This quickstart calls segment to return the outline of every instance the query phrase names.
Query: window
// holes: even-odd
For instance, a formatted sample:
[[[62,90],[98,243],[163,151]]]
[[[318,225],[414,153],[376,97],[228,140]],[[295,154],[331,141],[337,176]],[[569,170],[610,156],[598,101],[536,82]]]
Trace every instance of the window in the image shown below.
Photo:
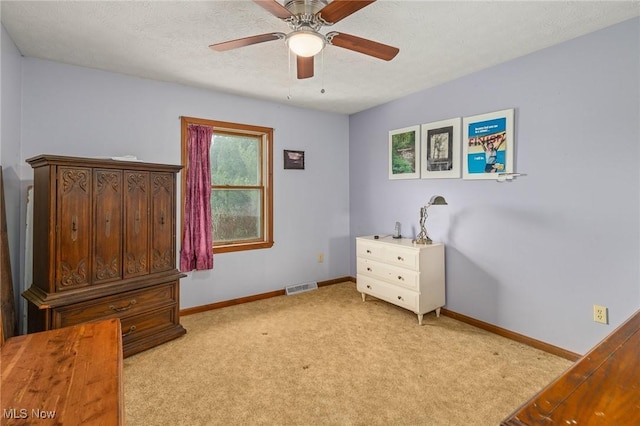
[[[187,125],[194,124],[213,127],[213,135],[210,149],[211,179],[211,203],[213,248],[215,253],[266,248],[273,247],[273,216],[272,161],[273,129],[264,127],[216,121],[187,117],[182,117],[182,163],[186,170],[189,166],[187,162]],[[183,178],[183,203],[184,205],[185,182]]]

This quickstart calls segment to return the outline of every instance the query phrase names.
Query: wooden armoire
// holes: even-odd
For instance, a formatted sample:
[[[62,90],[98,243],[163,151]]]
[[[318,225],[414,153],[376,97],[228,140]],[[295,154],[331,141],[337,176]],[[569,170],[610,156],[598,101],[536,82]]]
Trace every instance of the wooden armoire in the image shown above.
[[[176,176],[182,166],[104,159],[41,155],[26,160],[34,169],[33,226],[33,284],[22,294],[28,301],[28,333],[49,330],[106,318],[119,318],[122,326],[124,357],[128,356],[180,336],[186,332],[179,322],[179,279],[185,276],[176,269]]]

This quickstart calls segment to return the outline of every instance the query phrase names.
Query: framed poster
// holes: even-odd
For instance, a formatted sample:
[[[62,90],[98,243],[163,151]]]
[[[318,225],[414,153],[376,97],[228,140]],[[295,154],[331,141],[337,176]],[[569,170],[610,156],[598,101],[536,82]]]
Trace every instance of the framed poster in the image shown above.
[[[513,128],[514,108],[500,111],[473,116],[463,118],[464,139],[463,144],[463,179],[498,179],[497,173],[512,173],[514,166],[514,133]]]
[[[304,151],[284,150],[284,169],[297,169],[302,170],[305,168],[305,164]]]
[[[420,174],[420,126],[413,126],[395,130],[389,132],[389,179],[408,179],[419,178]]]
[[[421,125],[421,139],[422,143],[421,152],[421,179],[438,178],[459,178],[461,174],[460,163],[460,148],[461,118],[456,118]]]

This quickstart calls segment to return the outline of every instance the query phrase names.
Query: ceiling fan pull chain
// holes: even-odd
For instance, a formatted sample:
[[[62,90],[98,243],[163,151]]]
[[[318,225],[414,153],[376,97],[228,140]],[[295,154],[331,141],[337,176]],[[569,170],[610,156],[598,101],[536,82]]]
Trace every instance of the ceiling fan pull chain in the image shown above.
[[[324,84],[324,48],[321,52],[321,94],[323,94],[325,93]]]
[[[292,85],[291,81],[293,78],[291,70],[291,52],[288,48],[287,50],[288,54],[288,74],[289,78],[288,91],[287,99],[290,100],[291,98],[291,85]]]

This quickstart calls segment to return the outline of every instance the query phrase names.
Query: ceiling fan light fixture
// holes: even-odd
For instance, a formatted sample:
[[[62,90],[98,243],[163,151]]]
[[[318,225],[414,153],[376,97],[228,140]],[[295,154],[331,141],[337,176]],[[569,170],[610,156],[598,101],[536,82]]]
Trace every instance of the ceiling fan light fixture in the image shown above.
[[[317,32],[312,30],[299,29],[289,34],[286,38],[286,43],[291,51],[298,56],[303,57],[312,57],[319,53],[325,47],[325,40],[323,36]]]

